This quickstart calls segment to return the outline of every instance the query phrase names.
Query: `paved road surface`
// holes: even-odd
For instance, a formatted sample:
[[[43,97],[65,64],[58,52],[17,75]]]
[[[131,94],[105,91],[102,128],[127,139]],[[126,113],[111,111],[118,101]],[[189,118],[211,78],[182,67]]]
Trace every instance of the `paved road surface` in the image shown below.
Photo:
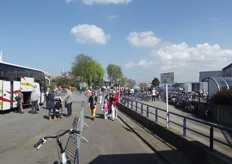
[[[58,160],[56,140],[47,141],[39,150],[34,149],[33,146],[38,140],[38,139],[47,135],[54,135],[60,130],[68,129],[71,128],[74,117],[78,115],[81,108],[81,101],[85,100],[83,95],[77,95],[76,100],[73,104],[73,116],[70,118],[63,117],[62,119],[49,121],[46,119],[47,113],[46,109],[42,108],[38,114],[33,114],[28,113],[30,109],[25,109],[25,114],[20,114],[12,112],[3,114],[0,114],[1,123],[0,126],[1,131],[0,138],[0,163],[9,164],[32,164],[36,163],[45,164],[52,163],[56,160]],[[89,120],[90,112],[87,106],[86,109],[86,116],[85,121],[89,126],[89,128],[84,128],[83,135],[88,139],[89,143],[82,142],[80,152],[80,164],[90,163],[99,164],[97,163],[111,164],[118,163],[122,164],[131,163],[135,164],[138,163],[164,163],[156,154],[132,133],[130,131],[120,120],[111,121],[102,119],[102,115],[99,109],[97,113],[98,118],[95,121]],[[67,140],[67,136],[61,140],[65,143]],[[66,110],[64,110],[65,114]]]

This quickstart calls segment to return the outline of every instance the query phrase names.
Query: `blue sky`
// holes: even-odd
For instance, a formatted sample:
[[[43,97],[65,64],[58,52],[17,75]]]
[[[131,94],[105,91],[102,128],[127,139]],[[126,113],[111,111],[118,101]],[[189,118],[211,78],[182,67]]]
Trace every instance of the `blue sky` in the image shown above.
[[[109,63],[117,65],[121,67],[125,77],[130,78],[138,82],[151,82],[154,77],[160,78],[160,73],[170,72],[174,72],[175,82],[193,82],[198,81],[198,71],[220,70],[232,62],[232,12],[231,8],[232,4],[232,0],[36,0],[0,0],[0,50],[2,50],[2,59],[6,62],[27,66],[43,70],[52,74],[58,74],[63,71],[70,71],[75,57],[80,54],[84,54],[96,59],[105,69]]]

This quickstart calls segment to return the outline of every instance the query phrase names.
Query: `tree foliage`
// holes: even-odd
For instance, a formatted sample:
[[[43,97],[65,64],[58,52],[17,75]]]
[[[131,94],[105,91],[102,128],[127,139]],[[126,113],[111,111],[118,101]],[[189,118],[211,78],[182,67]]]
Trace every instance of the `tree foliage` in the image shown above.
[[[83,54],[79,54],[79,55],[75,57],[75,61],[73,63],[72,70],[72,74],[74,77],[78,77],[83,82],[89,83],[87,84],[89,85],[94,84],[96,85],[100,83],[102,83],[104,75],[104,70],[98,62],[97,64],[97,61],[88,56]]]
[[[121,80],[123,76],[123,74],[120,66],[112,64],[110,64],[108,65],[106,71],[107,69],[108,78],[112,84],[112,82],[117,82],[117,80]]]
[[[155,77],[152,81],[151,86],[151,87],[155,87],[160,85],[160,83],[159,79]]]
[[[214,95],[212,99],[212,103],[216,104],[225,105],[232,106],[232,89],[227,89],[229,90],[223,90],[218,92]]]
[[[139,86],[141,88],[147,88],[148,86],[148,84],[146,83],[139,83],[138,87]]]
[[[125,77],[122,77],[121,80],[121,84],[119,85],[124,86],[126,85],[126,81]]]

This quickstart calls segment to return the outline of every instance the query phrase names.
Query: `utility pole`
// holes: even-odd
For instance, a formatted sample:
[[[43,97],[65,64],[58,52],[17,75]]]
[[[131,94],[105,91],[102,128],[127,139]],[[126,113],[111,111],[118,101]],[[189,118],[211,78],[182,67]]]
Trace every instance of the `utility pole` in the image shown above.
[[[2,55],[2,51],[1,49],[0,56],[0,62],[2,62],[2,58],[3,54]]]

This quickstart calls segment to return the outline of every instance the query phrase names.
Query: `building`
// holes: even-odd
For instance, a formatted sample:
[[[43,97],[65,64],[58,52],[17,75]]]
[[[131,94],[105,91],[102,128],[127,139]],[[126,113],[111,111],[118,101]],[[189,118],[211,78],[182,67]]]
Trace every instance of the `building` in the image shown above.
[[[227,89],[232,89],[232,63],[230,64],[222,69],[223,70],[218,71],[214,71],[200,72],[199,79],[200,82],[208,82],[208,94],[209,98],[210,98],[214,95],[219,91]]]

